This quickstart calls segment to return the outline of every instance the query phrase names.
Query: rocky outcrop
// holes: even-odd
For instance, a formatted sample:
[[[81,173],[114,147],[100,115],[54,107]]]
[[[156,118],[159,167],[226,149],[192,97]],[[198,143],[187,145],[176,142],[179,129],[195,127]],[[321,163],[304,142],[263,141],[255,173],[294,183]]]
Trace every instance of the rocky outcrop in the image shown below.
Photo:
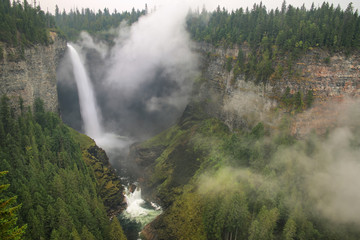
[[[56,78],[56,69],[60,59],[64,54],[66,47],[66,40],[60,37],[55,33],[51,31],[50,36],[53,42],[47,46],[41,45],[35,45],[31,47],[23,49],[9,47],[4,44],[1,44],[3,50],[0,62],[0,95],[6,94],[11,100],[12,98],[14,104],[17,104],[20,96],[24,101],[24,106],[32,106],[36,98],[39,97],[44,101],[44,106],[47,111],[58,112],[58,100]]]
[[[94,174],[97,184],[97,191],[103,201],[107,211],[108,215],[111,217],[115,216],[122,212],[126,207],[126,202],[123,194],[124,188],[120,179],[117,174],[115,170],[110,164],[109,159],[105,151],[96,145],[95,141],[89,137],[74,130],[70,128],[75,141],[79,143],[82,153],[82,157],[87,166],[91,168]]]
[[[318,49],[310,50],[294,63],[286,58],[276,60],[276,64],[286,70],[279,75],[276,68],[274,73],[266,83],[257,84],[252,80],[246,81],[243,73],[235,77],[233,72],[226,69],[227,60],[232,57],[234,66],[240,48],[236,47],[230,49],[216,48],[206,44],[199,44],[197,50],[202,54],[203,78],[198,91],[193,100],[201,102],[206,113],[221,120],[228,125],[230,129],[246,127],[251,127],[261,121],[271,127],[275,127],[282,115],[287,113],[285,109],[279,109],[279,100],[288,87],[292,95],[298,92],[305,94],[311,89],[313,93],[315,101],[314,107],[293,118],[292,133],[301,137],[314,130],[321,134],[328,128],[333,127],[335,123],[334,119],[340,113],[328,109],[336,108],[339,103],[347,105],[349,100],[360,96],[360,53],[354,53],[349,56],[339,53],[331,55],[326,51]],[[241,49],[246,57],[250,52],[249,47],[245,45]],[[292,74],[288,72],[290,67]]]

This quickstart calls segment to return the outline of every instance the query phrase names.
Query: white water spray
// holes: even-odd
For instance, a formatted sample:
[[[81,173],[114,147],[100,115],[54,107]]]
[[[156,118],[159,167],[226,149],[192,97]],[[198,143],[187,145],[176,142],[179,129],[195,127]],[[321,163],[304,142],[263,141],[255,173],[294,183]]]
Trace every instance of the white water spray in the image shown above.
[[[126,196],[125,194],[127,205],[128,205],[124,213],[125,216],[130,219],[134,220],[142,225],[142,227],[143,227],[150,222],[157,216],[162,212],[161,207],[151,202],[149,206],[145,206],[146,202],[141,198],[141,189],[137,187],[134,191],[135,192],[130,192],[127,188],[126,191]]]
[[[97,105],[96,100],[94,93],[92,84],[87,74],[84,66],[79,55],[73,46],[67,44],[70,53],[70,57],[73,65],[73,70],[76,83],[78,91],[80,107],[80,110],[84,126],[85,133],[93,138],[98,138],[102,136],[102,129],[99,118]]]

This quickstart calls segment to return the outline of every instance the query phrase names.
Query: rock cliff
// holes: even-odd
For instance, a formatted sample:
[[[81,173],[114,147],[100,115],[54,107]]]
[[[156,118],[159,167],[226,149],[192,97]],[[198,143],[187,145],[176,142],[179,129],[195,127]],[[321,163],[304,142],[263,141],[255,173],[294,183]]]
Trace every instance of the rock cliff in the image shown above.
[[[200,174],[203,169],[211,169],[212,159],[216,169],[223,156],[218,153],[219,149],[214,150],[214,156],[205,161],[207,155],[216,144],[218,138],[238,129],[253,131],[259,122],[276,130],[284,118],[289,119],[291,134],[300,139],[312,131],[322,134],[337,125],[339,117],[344,109],[349,107],[359,96],[360,59],[358,54],[347,56],[339,53],[332,55],[322,50],[311,50],[296,61],[292,63],[291,70],[285,70],[280,76],[275,72],[266,83],[256,83],[255,79],[246,80],[243,74],[235,76],[234,71],[227,68],[228,59],[232,58],[232,64],[235,65],[239,48],[223,49],[204,44],[200,44],[196,49],[202,57],[202,74],[200,79],[196,82],[191,100],[178,124],[144,143],[133,145],[130,151],[129,158],[141,168],[143,175],[139,176],[145,198],[156,201],[164,207],[164,213],[151,223],[145,227],[142,233],[144,239],[169,239],[171,224],[179,216],[186,206],[180,200],[187,188],[191,188],[192,181]],[[290,110],[282,104],[282,97],[287,91],[293,96],[297,93],[305,94],[309,91],[313,92],[314,101],[312,105],[298,111]],[[287,58],[277,60],[276,65],[289,69]],[[245,46],[242,50],[245,55],[249,54],[250,50]],[[176,226],[172,231],[176,232],[180,226]],[[177,207],[182,210],[176,211]]]
[[[319,133],[324,133],[327,128],[333,127],[336,123],[335,118],[340,114],[338,110],[349,105],[352,101],[360,96],[360,53],[354,53],[348,56],[341,53],[331,54],[326,51],[318,49],[311,50],[295,61],[290,61],[286,58],[276,60],[278,65],[283,69],[280,74],[277,68],[267,83],[254,84],[254,79],[246,80],[244,74],[234,75],[234,70],[226,71],[227,58],[232,58],[234,66],[239,49],[238,47],[227,49],[216,48],[207,44],[200,44],[197,49],[202,54],[203,78],[197,93],[192,99],[201,102],[205,110],[209,115],[220,119],[232,129],[243,127],[252,127],[260,121],[274,127],[281,115],[289,113],[284,109],[278,110],[281,97],[289,87],[291,95],[300,92],[305,95],[310,89],[313,93],[315,102],[311,108],[293,117],[292,133],[299,137],[307,134],[313,129]],[[250,52],[249,47],[243,46],[242,51],[246,57]]]
[[[51,31],[50,36],[53,42],[47,46],[39,45],[35,45],[31,47],[23,49],[17,49],[1,44],[3,50],[0,59],[0,96],[5,94],[17,104],[20,96],[24,101],[24,106],[32,106],[36,97],[40,97],[44,102],[44,106],[47,111],[58,112],[58,99],[56,79],[56,69],[60,59],[64,54],[66,47],[66,40],[60,37],[55,33]]]

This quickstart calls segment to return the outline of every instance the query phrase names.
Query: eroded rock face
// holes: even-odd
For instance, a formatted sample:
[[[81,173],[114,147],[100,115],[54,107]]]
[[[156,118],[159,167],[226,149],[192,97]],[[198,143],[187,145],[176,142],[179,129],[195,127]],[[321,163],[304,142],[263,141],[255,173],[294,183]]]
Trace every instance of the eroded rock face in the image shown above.
[[[253,80],[246,81],[244,74],[234,78],[233,70],[229,71],[225,67],[228,58],[232,58],[235,63],[238,54],[239,48],[225,49],[212,47],[207,44],[200,44],[198,50],[202,55],[202,67],[203,81],[197,94],[194,98],[195,101],[200,101],[206,113],[223,121],[231,129],[250,127],[260,121],[265,122],[273,121],[273,116],[270,116],[270,110],[277,106],[277,102],[273,99],[267,96],[273,91],[273,86],[269,84],[256,84]],[[245,46],[242,50],[246,57],[250,52],[249,47]]]
[[[309,109],[293,118],[292,133],[297,136],[302,137],[313,130],[321,134],[327,129],[335,126],[337,116],[341,113],[341,105],[348,105],[360,96],[360,53],[354,53],[349,56],[339,53],[332,55],[326,51],[320,50],[312,50],[305,54],[296,62],[292,63],[293,74],[283,73],[280,78],[271,77],[266,83],[255,84],[255,79],[245,80],[244,74],[234,77],[233,71],[226,70],[227,59],[232,58],[235,64],[239,48],[235,47],[230,49],[216,48],[206,44],[199,44],[197,49],[203,56],[203,79],[197,94],[193,99],[201,102],[206,113],[220,119],[232,129],[241,128],[251,128],[259,122],[263,122],[270,126],[276,126],[282,115],[286,114],[286,110],[272,111],[278,107],[280,98],[289,86],[290,93],[294,94],[299,91],[306,94],[309,90],[313,91],[315,102],[314,107]],[[286,58],[277,60],[286,68],[288,63]],[[249,53],[249,47],[243,46],[242,51],[246,57]]]
[[[16,105],[20,96],[24,101],[24,106],[33,106],[34,100],[39,96],[44,102],[44,106],[47,111],[58,112],[58,98],[56,80],[56,69],[60,59],[64,54],[66,47],[66,40],[60,37],[55,33],[51,32],[52,43],[47,46],[41,45],[36,45],[29,48],[25,48],[22,53],[17,49],[3,46],[3,56],[0,61],[0,95],[6,94],[12,101]]]

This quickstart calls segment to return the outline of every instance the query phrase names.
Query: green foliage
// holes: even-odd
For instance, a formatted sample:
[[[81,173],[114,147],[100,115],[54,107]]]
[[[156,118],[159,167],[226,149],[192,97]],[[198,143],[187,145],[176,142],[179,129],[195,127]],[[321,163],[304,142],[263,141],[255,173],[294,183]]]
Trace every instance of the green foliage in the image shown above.
[[[21,228],[16,225],[17,219],[18,221],[17,213],[21,207],[21,205],[13,206],[16,200],[16,196],[8,198],[9,197],[5,197],[4,191],[8,189],[10,185],[8,184],[2,184],[0,187],[0,239],[7,240],[16,240],[21,239],[25,232],[27,226],[23,225]],[[9,173],[5,171],[0,172],[0,178]]]
[[[280,102],[284,108],[285,107],[289,112],[299,112],[303,111],[303,110],[311,107],[314,101],[314,98],[313,91],[309,89],[305,97],[301,91],[296,92],[295,94],[291,94],[289,89],[291,88],[287,87],[284,94],[283,95],[280,100]]]
[[[214,119],[200,118],[194,119],[188,116],[179,124],[140,145],[145,150],[160,149],[153,167],[153,181],[151,187],[165,207],[165,212],[156,219],[153,226],[160,239],[288,239],[359,239],[360,231],[352,224],[334,224],[321,214],[314,204],[314,198],[309,195],[308,183],[309,177],[319,171],[322,172],[331,157],[328,148],[321,150],[327,140],[313,136],[306,140],[296,140],[290,134],[290,118],[285,118],[275,131],[270,132],[267,124],[259,123],[251,129],[235,129],[231,133],[221,121]],[[309,104],[308,97],[303,97],[301,93],[291,94],[288,87],[282,99],[292,105],[294,111],[300,106]],[[187,173],[189,177],[180,179],[175,175]],[[359,145],[356,139],[355,152]],[[309,91],[306,96],[312,96]]]
[[[112,240],[126,240],[126,238],[122,229],[120,225],[119,221],[117,217],[114,217],[111,223],[110,228],[109,239]]]
[[[110,225],[102,199],[98,190],[98,185],[92,169],[86,166],[78,143],[74,140],[72,130],[62,123],[58,116],[53,113],[44,111],[43,103],[40,99],[36,99],[34,105],[34,111],[23,111],[18,115],[14,114],[14,110],[10,107],[8,97],[2,96],[0,107],[0,170],[10,170],[6,180],[12,185],[9,189],[9,197],[18,196],[18,200],[23,204],[19,215],[19,223],[29,225],[23,239],[109,239],[110,233]]]
[[[263,206],[258,214],[256,218],[252,223],[249,230],[249,240],[270,240],[274,239],[273,232],[277,222],[279,214],[278,209],[276,208],[269,210],[264,206]]]
[[[331,62],[330,57],[325,57],[327,58],[323,58],[325,59],[323,60],[325,64],[330,64],[330,60]]]
[[[160,220],[160,221],[156,223],[156,228],[158,228],[158,233],[161,239],[182,239],[193,240],[191,239],[203,240],[207,239],[205,236],[205,226],[202,220],[202,201],[201,197],[197,194],[190,191],[186,191],[183,195],[180,196],[168,210]],[[161,227],[166,225],[166,228]]]
[[[55,26],[54,20],[52,16],[48,13],[45,14],[40,8],[40,6],[34,7],[25,0],[22,5],[19,1],[13,1],[11,5],[9,0],[0,1],[0,40],[9,44],[13,46],[20,46],[34,44],[38,43],[43,44],[49,44],[49,34],[47,29]]]
[[[306,97],[305,103],[307,107],[311,107],[313,103],[314,99],[313,91],[312,90],[308,90]]]
[[[3,60],[4,56],[4,51],[3,46],[4,45],[0,44],[0,61]]]
[[[290,218],[286,223],[283,231],[283,236],[285,240],[293,240],[295,238],[296,234],[296,222],[294,220]]]
[[[55,20],[57,27],[59,27],[68,39],[72,40],[76,40],[79,36],[82,31],[86,31],[91,34],[100,36],[101,39],[108,41],[112,41],[115,36],[109,32],[110,28],[115,28],[119,26],[121,22],[126,22],[130,25],[137,21],[140,17],[146,14],[146,10],[139,11],[134,9],[130,12],[126,11],[120,13],[116,11],[110,14],[109,8],[106,8],[102,11],[95,12],[88,8],[79,10],[75,9],[74,11],[72,8],[68,14],[64,9],[61,14],[57,5],[56,7],[55,16]]]
[[[340,7],[335,7],[331,4],[325,2],[318,8],[313,7],[308,11],[304,6],[298,9],[289,4],[288,7],[284,1],[282,10],[277,9],[269,11],[262,3],[254,5],[252,9],[246,9],[241,8],[228,12],[225,8],[221,9],[218,7],[214,12],[207,12],[204,8],[202,12],[196,11],[190,12],[187,18],[187,28],[194,40],[207,42],[217,46],[222,46],[226,47],[234,45],[243,46],[250,46],[251,54],[244,60],[242,52],[239,52],[238,61],[234,69],[235,78],[241,73],[245,73],[246,79],[253,79],[259,82],[266,82],[275,71],[274,79],[278,79],[281,77],[283,70],[276,67],[276,59],[282,59],[285,55],[290,58],[295,59],[310,49],[315,48],[324,48],[332,52],[341,51],[349,52],[360,49],[360,17],[357,11],[354,12],[350,4],[344,12]],[[325,64],[330,64],[330,57],[324,59]],[[288,64],[289,68],[289,72],[291,75],[291,64]],[[226,69],[229,71],[228,62]]]
[[[233,59],[230,57],[228,57],[226,61],[226,70],[229,72],[231,72],[232,68]]]

